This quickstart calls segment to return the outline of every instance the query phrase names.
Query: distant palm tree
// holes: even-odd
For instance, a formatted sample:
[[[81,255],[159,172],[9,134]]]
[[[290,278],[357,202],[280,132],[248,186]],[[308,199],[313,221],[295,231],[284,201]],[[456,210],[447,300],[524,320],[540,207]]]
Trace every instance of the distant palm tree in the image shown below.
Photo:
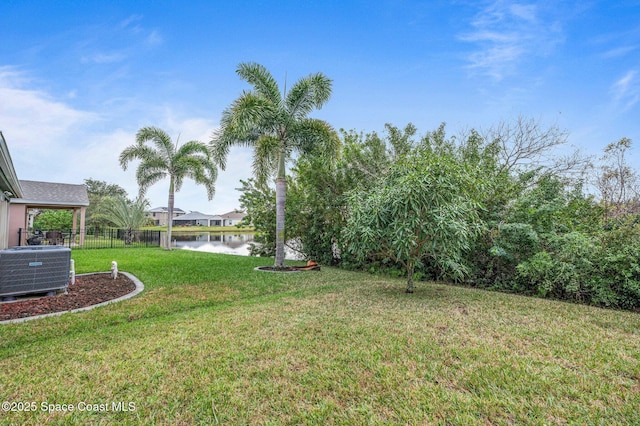
[[[217,177],[217,168],[210,156],[210,152],[204,143],[197,141],[190,141],[179,147],[177,142],[173,144],[169,135],[161,129],[154,127],[144,127],[136,133],[136,144],[125,148],[120,155],[120,165],[126,171],[129,162],[137,159],[141,161],[138,166],[136,176],[141,196],[145,194],[146,190],[152,185],[165,178],[169,178],[168,213],[169,217],[167,231],[167,249],[170,249],[174,203],[174,193],[180,190],[185,177],[189,177],[197,183],[205,186],[209,201],[213,198],[215,191],[215,181]],[[150,141],[155,147],[146,145]]]
[[[104,197],[98,210],[96,216],[109,222],[116,227],[125,231],[125,244],[131,244],[134,233],[147,223],[148,219],[145,213],[149,206],[149,202],[141,196],[132,201],[122,195],[118,195],[114,197]]]
[[[332,80],[320,73],[312,74],[297,81],[288,92],[284,90],[282,94],[274,78],[264,66],[254,63],[241,63],[236,71],[239,76],[253,86],[253,91],[245,92],[223,112],[220,129],[213,136],[211,143],[212,152],[221,169],[225,170],[227,157],[231,146],[236,145],[254,147],[253,171],[259,182],[265,182],[267,177],[276,175],[276,247],[275,268],[284,268],[286,180],[286,162],[294,153],[304,155],[310,154],[335,158],[339,149],[340,141],[334,129],[324,121],[306,117],[315,109],[319,109],[331,98]]]

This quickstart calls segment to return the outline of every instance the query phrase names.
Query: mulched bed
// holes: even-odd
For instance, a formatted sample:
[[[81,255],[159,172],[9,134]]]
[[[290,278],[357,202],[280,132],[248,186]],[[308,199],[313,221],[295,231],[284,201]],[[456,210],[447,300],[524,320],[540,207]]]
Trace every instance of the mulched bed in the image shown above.
[[[68,286],[67,294],[59,294],[49,297],[30,298],[23,300],[0,304],[0,321],[27,317],[51,313],[67,311],[90,306],[118,298],[134,291],[136,287],[134,283],[123,274],[119,274],[117,279],[112,279],[109,273],[97,274],[76,276],[75,284]]]

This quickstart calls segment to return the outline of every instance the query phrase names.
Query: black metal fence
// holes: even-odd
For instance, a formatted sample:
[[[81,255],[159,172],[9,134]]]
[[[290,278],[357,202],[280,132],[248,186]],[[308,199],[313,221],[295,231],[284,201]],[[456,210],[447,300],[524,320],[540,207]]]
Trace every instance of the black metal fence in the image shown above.
[[[155,230],[128,230],[112,228],[89,228],[81,230],[65,229],[33,230],[26,230],[21,228],[18,230],[20,245],[58,245],[76,249],[126,248],[127,247],[158,247],[161,243],[161,231]]]

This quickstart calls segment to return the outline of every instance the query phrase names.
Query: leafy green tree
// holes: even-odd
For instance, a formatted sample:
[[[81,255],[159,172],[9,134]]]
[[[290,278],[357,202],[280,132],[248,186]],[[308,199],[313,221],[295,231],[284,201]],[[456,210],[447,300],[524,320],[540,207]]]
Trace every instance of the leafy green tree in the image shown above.
[[[330,125],[324,121],[307,117],[315,109],[320,109],[329,99],[331,94],[332,80],[320,73],[313,74],[299,80],[287,91],[281,92],[276,81],[266,68],[256,63],[240,63],[236,73],[244,80],[253,86],[253,91],[246,91],[223,112],[220,130],[213,137],[211,143],[212,152],[223,170],[225,167],[230,147],[234,145],[249,146],[254,148],[253,170],[258,181],[265,182],[267,178],[276,174],[276,235],[275,268],[284,268],[286,181],[286,164],[293,154],[307,155],[311,154],[329,159],[337,156],[339,145],[339,138]]]
[[[478,191],[468,173],[452,157],[424,155],[417,154],[409,157],[393,166],[388,174],[379,179],[371,190],[354,192],[349,198],[349,214],[344,231],[347,253],[362,263],[372,259],[390,260],[401,265],[407,274],[407,292],[411,294],[414,290],[413,278],[416,267],[422,266],[425,261],[431,261],[438,267],[443,277],[462,279],[467,273],[463,257],[479,230],[478,204],[472,195]]]
[[[248,213],[241,222],[253,225],[255,230],[254,242],[250,244],[250,254],[256,256],[262,256],[271,257],[275,255],[275,236],[276,232],[275,219],[275,191],[263,182],[262,184],[251,178],[246,181],[240,180],[241,188],[239,188],[241,195],[239,200],[241,208]]]
[[[215,191],[215,181],[217,177],[217,169],[215,164],[212,160],[208,148],[204,143],[197,141],[191,141],[179,146],[178,141],[174,144],[167,132],[155,127],[144,127],[137,132],[135,144],[126,148],[120,155],[120,165],[125,171],[130,161],[140,160],[137,170],[136,178],[140,189],[140,196],[143,196],[150,186],[165,178],[169,178],[167,245],[166,249],[170,249],[175,192],[180,190],[186,177],[191,178],[197,183],[205,186],[209,201],[213,198]]]
[[[105,197],[97,214],[103,219],[115,227],[121,229],[125,230],[125,241],[127,245],[132,242],[135,232],[147,224],[148,220],[146,216],[146,211],[149,206],[149,202],[144,198],[140,196],[136,200],[132,201],[121,195],[113,197]]]
[[[334,265],[340,263],[341,232],[345,224],[346,217],[345,213],[346,193],[352,188],[348,186],[344,177],[344,164],[341,159],[337,164],[328,163],[317,157],[307,157],[298,160],[292,170],[292,180],[289,186],[290,195],[288,202],[294,214],[287,216],[289,234],[296,243],[294,248],[307,259],[316,261],[328,265]]]
[[[415,127],[409,123],[403,130],[386,123],[384,135],[380,136],[376,132],[365,134],[341,130],[341,151],[336,162],[327,161],[322,157],[310,155],[297,158],[287,179],[287,208],[285,212],[287,227],[286,247],[307,258],[329,265],[338,265],[341,261],[342,240],[341,234],[346,218],[346,193],[354,188],[368,188],[375,184],[377,178],[387,173],[392,163],[413,150],[415,145]],[[257,231],[256,243],[252,248],[252,254],[273,255],[275,248],[275,206],[271,188],[252,179],[243,183],[241,201]]]
[[[86,220],[87,227],[92,227],[97,228],[108,225],[102,216],[99,213],[103,200],[107,197],[127,197],[127,193],[125,189],[116,184],[110,184],[104,181],[95,180],[91,178],[84,180],[84,185],[86,186],[89,199],[89,205],[86,212],[87,222]]]
[[[45,230],[49,229],[54,230],[72,229],[73,218],[73,214],[71,210],[51,209],[47,209],[40,212],[36,217],[33,225],[34,229]]]

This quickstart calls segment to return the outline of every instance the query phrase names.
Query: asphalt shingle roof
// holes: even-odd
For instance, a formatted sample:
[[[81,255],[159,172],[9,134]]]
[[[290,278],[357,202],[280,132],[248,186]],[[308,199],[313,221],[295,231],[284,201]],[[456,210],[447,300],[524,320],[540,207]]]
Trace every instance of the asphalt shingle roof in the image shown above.
[[[49,205],[87,206],[89,206],[89,200],[86,186],[84,185],[34,181],[24,180],[19,180],[22,189],[23,197],[19,199],[11,199],[12,203]]]
[[[240,219],[244,218],[247,214],[244,212],[235,210],[235,211],[230,212],[220,215],[222,218],[229,219]]]
[[[147,211],[149,213],[168,213],[168,207],[157,207]],[[181,208],[174,207],[174,214],[182,212],[183,213],[185,213],[184,210],[180,209]]]
[[[202,213],[197,211],[193,211],[187,214],[174,218],[174,221],[183,221],[194,220],[213,219],[219,216],[204,214]]]

